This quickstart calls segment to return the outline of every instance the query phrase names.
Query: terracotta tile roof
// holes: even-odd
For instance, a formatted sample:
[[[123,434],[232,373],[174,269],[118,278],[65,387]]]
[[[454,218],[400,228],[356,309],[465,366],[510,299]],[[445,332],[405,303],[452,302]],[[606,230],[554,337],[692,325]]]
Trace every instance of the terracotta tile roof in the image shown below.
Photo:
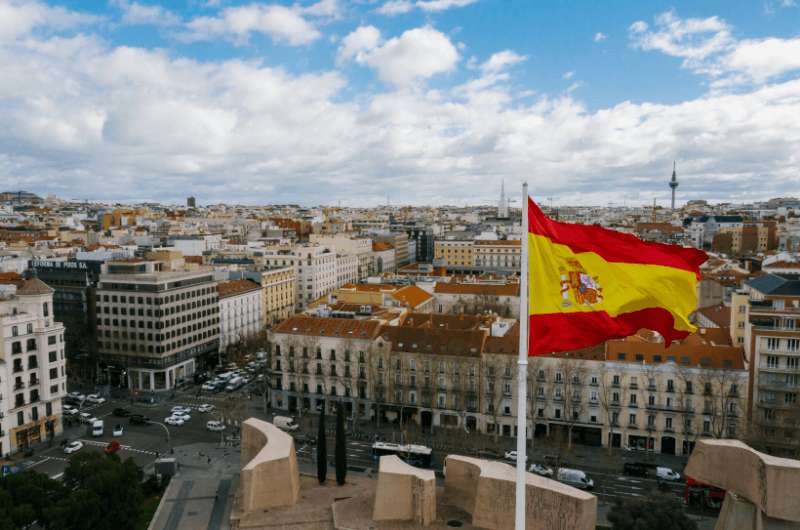
[[[18,287],[22,285],[24,281],[21,275],[15,272],[0,272],[0,284],[12,284]]]
[[[384,326],[381,331],[381,337],[386,341],[391,343],[391,351],[428,354],[475,357],[480,357],[486,337],[486,332],[482,330],[458,330],[436,329],[409,327],[396,327]]]
[[[501,337],[491,336],[487,337],[484,349],[484,353],[503,354],[518,355],[519,349],[519,323],[515,322],[511,328]]]
[[[31,278],[23,282],[22,286],[17,288],[17,295],[23,295],[21,296],[29,295],[33,296],[50,294],[55,291],[41,280],[37,278]]]
[[[701,314],[716,324],[721,328],[730,328],[730,308],[721,303],[716,305],[698,309],[697,312]]]
[[[434,293],[439,294],[473,295],[496,296],[519,296],[519,284],[503,284],[505,285],[491,284],[457,283],[437,282],[434,289]]]
[[[699,331],[678,342],[674,342],[669,348],[665,348],[663,341],[658,335],[646,330],[641,330],[635,335],[624,339],[607,341],[606,346],[607,362],[636,362],[636,354],[642,355],[643,362],[650,364],[667,363],[671,356],[677,364],[692,367],[701,366],[711,368],[744,369],[744,355],[743,348],[732,346],[727,328],[700,328]],[[618,354],[624,352],[626,356],[625,360],[619,359]]]
[[[410,313],[406,317],[401,325],[405,327],[428,328],[456,330],[473,330],[489,326],[495,318],[482,315],[465,315],[463,314],[455,315],[432,313]]]
[[[191,263],[202,264],[203,262],[203,257],[201,256],[184,256],[185,263]]]
[[[275,329],[274,333],[282,333],[309,336],[326,336],[359,339],[371,339],[377,336],[381,324],[374,320],[361,320],[319,317],[311,317],[303,315],[296,315],[279,324]]]
[[[402,286],[390,284],[358,284],[348,283],[343,285],[338,289],[343,290],[347,290],[357,292],[387,292],[391,293],[399,290]]]
[[[419,307],[433,298],[433,296],[426,291],[414,285],[409,285],[398,290],[392,294],[393,298],[407,307],[414,309]]]
[[[235,280],[218,283],[217,288],[220,299],[243,294],[249,292],[261,289],[260,285],[253,281],[248,279],[242,280]]]
[[[376,252],[386,251],[388,250],[395,249],[393,245],[387,242],[383,242],[379,241],[377,242],[373,242],[372,246],[372,250]]]

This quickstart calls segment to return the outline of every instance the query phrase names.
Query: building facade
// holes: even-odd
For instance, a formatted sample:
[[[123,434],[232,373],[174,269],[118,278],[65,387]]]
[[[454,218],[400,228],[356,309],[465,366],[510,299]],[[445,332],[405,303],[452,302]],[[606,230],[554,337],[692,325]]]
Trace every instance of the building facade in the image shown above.
[[[220,351],[225,351],[231,346],[258,335],[263,328],[263,295],[261,286],[253,281],[245,279],[220,282],[217,286],[219,301],[219,310],[220,332],[219,343]]]
[[[65,327],[53,317],[53,290],[40,280],[34,278],[14,284],[6,283],[0,285],[0,357],[4,360],[0,365],[0,392],[5,399],[0,400],[0,455],[5,456],[49,439],[62,432],[62,417],[61,401],[66,392]]]
[[[165,391],[173,389],[178,383],[192,376],[198,370],[214,363],[219,349],[219,305],[217,289],[211,271],[161,272],[159,262],[130,260],[123,262],[113,262],[103,265],[97,292],[97,333],[100,368],[106,372],[110,384],[138,391]]]
[[[295,294],[296,290],[295,271],[293,267],[278,267],[260,271],[264,302],[264,316],[266,325],[272,326],[288,318],[295,313]]]
[[[521,249],[520,240],[476,240],[474,248],[475,266],[481,270],[490,272],[511,273],[520,271]]]
[[[469,269],[475,267],[474,242],[470,240],[436,240],[434,246],[434,259],[443,261],[444,266],[449,267],[461,267]]]
[[[310,302],[328,294],[337,287],[337,279],[336,254],[324,246],[307,244],[298,246],[292,249],[270,250],[265,251],[264,258],[265,263],[269,268],[290,266],[294,268],[296,280],[295,301],[295,309],[302,312]]]

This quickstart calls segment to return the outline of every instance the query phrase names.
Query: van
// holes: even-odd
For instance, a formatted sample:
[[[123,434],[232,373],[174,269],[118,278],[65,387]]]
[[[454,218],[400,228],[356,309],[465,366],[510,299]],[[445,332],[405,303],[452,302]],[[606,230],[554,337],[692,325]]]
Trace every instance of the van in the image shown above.
[[[289,432],[297,430],[300,426],[294,422],[293,418],[289,417],[281,416],[275,416],[273,419],[273,424],[277,427],[285,431],[289,431]]]
[[[593,489],[594,485],[593,480],[588,477],[585,472],[576,469],[564,468],[560,468],[557,473],[557,480],[563,483],[580,489],[589,490]]]
[[[91,435],[94,437],[98,437],[103,436],[104,432],[104,422],[101,420],[95,420],[91,425]]]
[[[661,480],[670,481],[680,481],[681,478],[680,473],[676,472],[669,468],[665,467],[656,467],[656,473],[657,479]]]
[[[243,385],[243,381],[241,377],[236,376],[236,377],[231,378],[225,388],[225,390],[229,392],[234,391],[241,387]]]
[[[643,463],[637,462],[625,462],[623,468],[623,472],[628,475],[634,476],[645,477],[648,475],[648,465]]]

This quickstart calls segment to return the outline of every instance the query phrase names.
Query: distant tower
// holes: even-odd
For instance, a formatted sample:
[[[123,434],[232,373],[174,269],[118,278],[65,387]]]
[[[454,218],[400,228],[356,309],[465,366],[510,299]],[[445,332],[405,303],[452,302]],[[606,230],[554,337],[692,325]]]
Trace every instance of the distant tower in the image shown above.
[[[195,208],[196,206],[196,201],[195,197],[191,196],[187,198],[187,207],[191,208]]]
[[[675,207],[675,200],[676,190],[679,184],[677,180],[676,173],[676,164],[674,160],[673,165],[673,170],[672,177],[669,183],[669,187],[671,188],[671,207],[674,211]]]
[[[500,199],[498,205],[497,217],[500,219],[506,219],[509,217],[508,210],[508,201],[505,195],[504,186],[504,179],[501,183],[501,194]]]

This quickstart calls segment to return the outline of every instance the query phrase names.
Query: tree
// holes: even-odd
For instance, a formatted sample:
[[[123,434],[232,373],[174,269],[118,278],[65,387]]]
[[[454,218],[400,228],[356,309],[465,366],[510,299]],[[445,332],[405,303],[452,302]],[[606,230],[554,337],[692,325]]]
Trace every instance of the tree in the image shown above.
[[[674,497],[660,497],[656,498],[634,498],[622,500],[617,500],[607,516],[612,525],[614,530],[697,530],[697,524],[685,514],[680,501]]]
[[[580,359],[563,358],[559,359],[557,369],[562,373],[563,381],[564,419],[567,425],[567,448],[571,450],[573,427],[580,422],[580,418],[584,411],[585,405],[581,393],[581,387],[586,371],[584,361]]]
[[[347,471],[346,444],[346,439],[344,419],[344,408],[340,400],[337,404],[336,426],[335,449],[335,460],[336,480],[338,485],[344,485]]]
[[[599,401],[605,415],[609,428],[608,451],[610,455],[614,437],[614,429],[618,424],[618,413],[620,404],[619,400],[618,384],[608,381],[608,377],[619,374],[601,373],[599,379]],[[615,419],[615,413],[617,416]]]
[[[320,484],[324,484],[327,474],[327,468],[328,464],[327,459],[326,434],[325,429],[325,412],[323,408],[319,415],[317,442],[317,476]]]

